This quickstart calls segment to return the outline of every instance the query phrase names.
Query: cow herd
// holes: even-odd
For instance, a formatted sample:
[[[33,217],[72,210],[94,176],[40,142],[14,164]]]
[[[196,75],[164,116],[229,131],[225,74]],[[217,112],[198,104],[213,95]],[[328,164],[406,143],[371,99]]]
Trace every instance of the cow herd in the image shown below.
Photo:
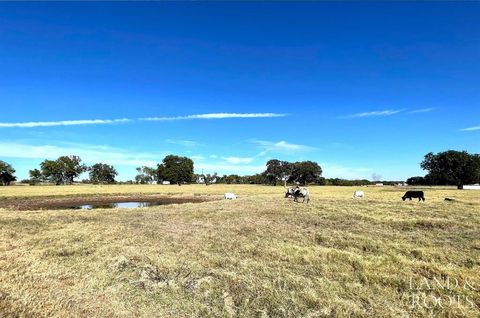
[[[293,201],[300,203],[300,199],[302,199],[301,203],[308,203],[310,200],[310,196],[308,188],[296,186],[297,187],[286,187],[285,198],[293,198]],[[421,201],[425,201],[425,196],[423,191],[408,191],[400,198],[404,201],[408,199],[411,201],[413,198],[417,198]],[[354,191],[353,196],[354,199],[361,199],[365,197],[365,191]],[[233,193],[224,193],[224,199],[230,200],[234,200],[238,197]],[[453,201],[453,199],[446,198],[445,201]]]
[[[294,202],[300,202],[298,198],[303,198],[302,203],[308,203],[310,199],[309,192],[308,188],[296,186],[297,187],[292,187],[286,188],[285,198],[293,198]],[[417,198],[421,201],[425,201],[425,196],[423,191],[407,191],[401,199],[404,201],[407,199],[412,200],[413,198]],[[364,191],[356,191],[352,194],[354,199],[360,199],[365,197]]]

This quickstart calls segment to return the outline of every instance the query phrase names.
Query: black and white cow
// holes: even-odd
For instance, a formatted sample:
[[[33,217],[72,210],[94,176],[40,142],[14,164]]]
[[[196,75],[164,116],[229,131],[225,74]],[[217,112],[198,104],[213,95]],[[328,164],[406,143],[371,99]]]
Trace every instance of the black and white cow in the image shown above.
[[[298,187],[293,187],[287,188],[285,195],[285,198],[292,197],[294,197],[293,198],[295,202],[299,202],[298,199],[298,198],[302,197],[303,199],[302,203],[303,202],[308,203],[309,201],[309,190],[306,188],[301,188],[297,186]]]

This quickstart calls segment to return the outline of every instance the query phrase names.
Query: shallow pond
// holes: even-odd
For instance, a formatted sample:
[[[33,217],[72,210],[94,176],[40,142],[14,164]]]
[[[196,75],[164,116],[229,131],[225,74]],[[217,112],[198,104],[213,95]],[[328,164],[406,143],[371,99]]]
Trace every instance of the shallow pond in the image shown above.
[[[154,206],[162,205],[171,204],[171,202],[165,201],[155,201],[151,202],[143,201],[133,201],[129,202],[118,202],[108,203],[88,204],[78,205],[70,207],[72,209],[84,209],[88,210],[93,209],[97,209],[118,208],[124,208],[128,209],[133,208],[138,208]]]
[[[54,198],[49,198],[36,197],[20,199],[13,198],[2,200],[0,197],[0,209],[3,208],[19,211],[28,210],[40,210],[63,209],[83,210],[100,209],[123,208],[127,209],[160,206],[174,204],[199,203],[221,199],[219,197],[203,196],[168,196],[164,195],[148,196],[136,194],[131,195],[113,196],[79,196],[69,196]]]

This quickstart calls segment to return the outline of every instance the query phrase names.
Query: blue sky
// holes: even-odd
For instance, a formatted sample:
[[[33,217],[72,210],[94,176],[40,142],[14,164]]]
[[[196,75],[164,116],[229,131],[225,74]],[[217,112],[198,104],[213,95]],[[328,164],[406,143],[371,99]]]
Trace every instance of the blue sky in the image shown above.
[[[453,149],[480,153],[480,4],[475,2],[453,3],[311,3],[236,2],[232,3],[155,3],[0,3],[0,159],[11,163],[17,170],[17,176],[22,179],[43,160],[66,154],[79,154],[86,163],[105,162],[117,166],[120,181],[133,178],[137,166],[154,164],[170,153],[189,156],[194,159],[196,172],[251,174],[263,171],[265,162],[272,157],[289,161],[312,160],[320,163],[326,177],[369,178],[375,173],[385,179],[402,179],[423,173],[418,166],[426,152]]]

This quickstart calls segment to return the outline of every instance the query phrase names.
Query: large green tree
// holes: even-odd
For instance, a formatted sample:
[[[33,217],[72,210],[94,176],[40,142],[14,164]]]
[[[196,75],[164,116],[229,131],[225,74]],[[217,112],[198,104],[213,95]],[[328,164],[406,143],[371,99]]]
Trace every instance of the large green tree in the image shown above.
[[[290,163],[286,161],[282,161],[275,159],[271,159],[266,164],[266,169],[264,173],[265,178],[269,184],[276,185],[278,181],[287,181],[292,173],[294,166]]]
[[[97,184],[99,183],[102,184],[111,184],[116,182],[115,178],[118,174],[117,170],[111,165],[106,164],[102,163],[97,163],[87,169],[89,170],[90,182]]]
[[[168,155],[163,159],[162,163],[158,165],[157,173],[157,177],[158,181],[170,181],[171,184],[175,183],[179,185],[183,183],[190,183],[193,177],[194,165],[193,160],[187,157],[183,157],[174,155]]]
[[[296,162],[292,164],[293,169],[291,174],[288,180],[292,182],[297,182],[304,185],[310,183],[320,183],[321,181],[322,170],[318,163],[311,161],[303,161],[299,162]]]
[[[424,178],[431,184],[438,185],[457,185],[460,189],[465,184],[480,182],[480,154],[470,154],[465,151],[459,151],[449,150],[435,154],[431,152],[427,154],[421,164],[421,168],[429,172]]]
[[[75,181],[73,180],[78,177],[82,173],[87,171],[88,167],[81,163],[80,157],[72,155],[73,156],[62,156],[57,159],[57,161],[60,165],[63,171],[64,183],[71,184]]]
[[[16,180],[16,177],[14,176],[15,170],[11,165],[5,162],[0,160],[0,185],[10,185],[10,183]]]
[[[44,179],[50,182],[57,184],[72,184],[79,175],[87,170],[87,167],[81,163],[80,157],[76,156],[62,156],[55,160],[44,160],[40,165],[41,169],[41,173]]]
[[[40,167],[42,178],[46,181],[59,185],[63,183],[64,182],[62,169],[60,165],[57,161],[53,160],[44,160],[41,164],[40,162]]]
[[[43,181],[43,177],[42,172],[38,169],[32,169],[34,170],[29,170],[29,174],[30,178],[29,181],[31,185],[34,185],[39,183]]]

